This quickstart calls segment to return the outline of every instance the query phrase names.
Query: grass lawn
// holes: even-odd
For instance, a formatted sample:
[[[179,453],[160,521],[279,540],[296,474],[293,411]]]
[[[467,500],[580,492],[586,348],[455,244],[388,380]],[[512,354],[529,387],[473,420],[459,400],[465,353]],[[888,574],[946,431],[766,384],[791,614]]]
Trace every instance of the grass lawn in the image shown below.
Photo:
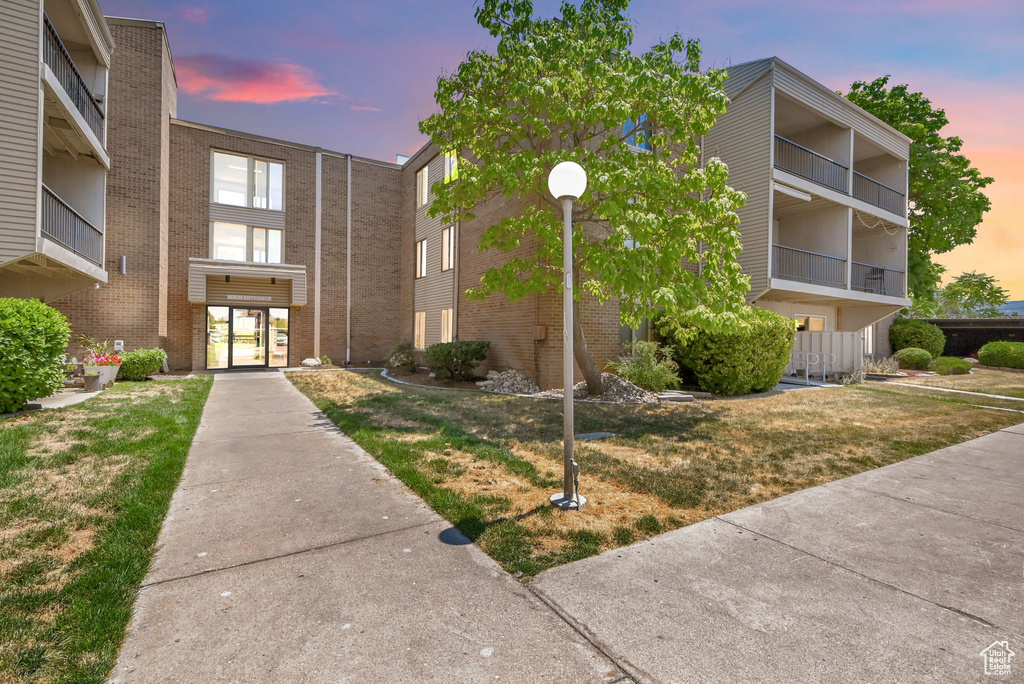
[[[289,378],[343,430],[508,570],[527,575],[724,513],[970,439],[1024,421],[1024,414],[977,408],[909,388],[896,392],[876,382],[838,389],[808,389],[754,398],[651,406],[628,406],[576,403],[576,432],[607,431],[617,435],[605,440],[577,444],[577,459],[581,466],[581,492],[590,502],[581,512],[558,512],[547,504],[548,495],[561,490],[561,405],[559,401],[397,386],[372,375],[353,372],[310,373],[289,373]]]
[[[104,682],[116,661],[139,584],[143,580],[172,494],[177,485],[212,379],[122,383],[83,404],[0,421],[0,682]]]
[[[900,379],[901,382],[974,392],[986,393],[1018,398],[1024,398],[1024,373],[1016,373],[983,369],[976,369],[968,375],[930,376],[920,376],[913,378]]]

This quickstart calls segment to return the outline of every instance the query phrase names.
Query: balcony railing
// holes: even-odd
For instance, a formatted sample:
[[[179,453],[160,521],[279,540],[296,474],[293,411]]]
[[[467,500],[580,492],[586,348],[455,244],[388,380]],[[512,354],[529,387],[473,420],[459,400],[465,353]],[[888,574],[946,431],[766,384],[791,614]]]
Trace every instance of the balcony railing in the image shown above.
[[[890,187],[876,181],[854,170],[853,183],[853,196],[883,209],[902,216],[906,214],[906,200],[904,194]]]
[[[833,287],[846,288],[846,259],[778,245],[773,245],[772,277]]]
[[[905,272],[857,262],[852,262],[852,289],[857,291],[890,296],[902,297],[905,293],[904,280]]]
[[[43,47],[44,61],[55,75],[68,95],[101,143],[104,144],[103,125],[104,115],[74,63],[68,51],[48,18],[44,14],[44,43]]]
[[[98,265],[102,266],[104,240],[102,232],[79,214],[44,185],[43,192],[41,226],[44,234],[81,256]]]
[[[781,169],[846,194],[848,193],[848,167],[786,139],[776,134],[775,139],[775,166]]]

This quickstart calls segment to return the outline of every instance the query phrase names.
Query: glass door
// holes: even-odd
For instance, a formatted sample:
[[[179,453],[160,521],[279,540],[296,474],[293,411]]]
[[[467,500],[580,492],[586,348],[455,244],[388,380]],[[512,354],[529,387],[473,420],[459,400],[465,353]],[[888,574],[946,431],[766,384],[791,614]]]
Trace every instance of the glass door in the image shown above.
[[[207,369],[255,368],[260,367],[287,367],[289,362],[289,308],[262,308],[219,306],[207,306],[207,338],[206,343]]]
[[[261,367],[267,366],[267,332],[268,314],[267,309],[259,308],[241,308],[231,307],[230,357],[230,368]]]

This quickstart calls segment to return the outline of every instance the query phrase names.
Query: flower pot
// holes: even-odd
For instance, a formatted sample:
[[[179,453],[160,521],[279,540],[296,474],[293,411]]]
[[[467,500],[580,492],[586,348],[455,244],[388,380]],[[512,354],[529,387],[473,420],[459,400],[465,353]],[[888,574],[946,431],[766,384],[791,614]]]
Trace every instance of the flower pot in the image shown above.
[[[92,375],[87,373],[84,377],[84,388],[86,392],[95,392],[102,389],[101,378],[99,374]]]
[[[93,365],[85,365],[84,368],[87,373],[91,371],[97,372],[99,377],[99,382],[102,387],[107,387],[112,384],[117,375],[120,365],[105,365],[101,366]]]

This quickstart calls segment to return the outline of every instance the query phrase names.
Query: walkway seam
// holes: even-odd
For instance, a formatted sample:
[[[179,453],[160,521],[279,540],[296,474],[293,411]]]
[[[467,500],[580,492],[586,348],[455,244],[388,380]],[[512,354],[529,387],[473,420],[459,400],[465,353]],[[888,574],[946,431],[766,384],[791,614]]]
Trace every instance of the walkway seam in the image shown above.
[[[1024,533],[1024,528],[1017,528],[1000,523],[992,522],[961,513],[957,513],[918,502],[900,498],[887,493],[875,491],[862,486],[852,485],[846,485],[853,489],[866,493],[883,497],[935,511],[969,520],[981,524],[990,525],[1018,532]]]
[[[981,473],[971,473],[951,468],[944,464],[928,463],[919,460],[918,464],[937,469],[964,475],[972,475],[981,478],[1020,486],[1024,486],[1024,482],[1007,479],[1004,477],[997,477],[988,475]],[[992,469],[967,463],[962,465],[970,465],[981,470],[992,470]]]
[[[229,440],[252,439],[257,439],[267,437],[297,434],[303,434],[311,432],[320,432],[324,431],[331,432],[331,427],[318,427],[313,429],[307,430],[290,431],[255,435],[204,439],[195,439],[192,444],[225,441]]]
[[[1024,398],[1012,397],[1001,395],[967,391],[948,388],[944,388],[927,385],[888,381],[883,384],[888,384],[907,387],[921,388],[943,392],[957,393],[958,394],[972,395],[976,397],[984,397],[1002,400],[1024,402]],[[988,409],[993,407],[984,407]]]
[[[1009,631],[979,616],[974,615],[956,607],[946,605],[918,595],[882,580],[872,577],[838,562],[824,558],[806,550],[766,534],[725,519],[717,515],[714,519],[719,520],[732,526],[758,536],[764,538],[835,567],[875,583],[937,607],[970,619],[1002,633],[1009,633]]]

